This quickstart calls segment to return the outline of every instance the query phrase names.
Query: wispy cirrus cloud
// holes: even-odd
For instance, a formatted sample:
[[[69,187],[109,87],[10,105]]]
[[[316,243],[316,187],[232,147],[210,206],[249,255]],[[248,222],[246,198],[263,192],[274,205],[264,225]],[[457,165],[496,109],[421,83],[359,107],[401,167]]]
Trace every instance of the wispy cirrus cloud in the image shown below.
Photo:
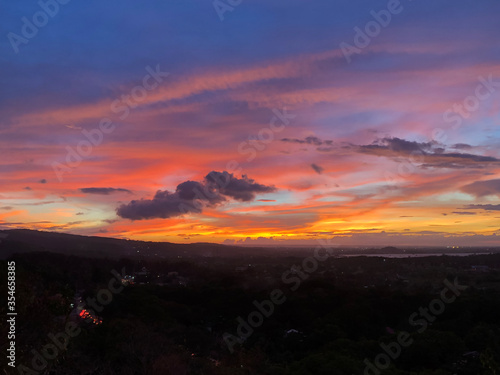
[[[473,195],[479,198],[487,196],[500,196],[500,179],[495,179],[493,180],[477,181],[462,187],[461,190],[466,193]]]

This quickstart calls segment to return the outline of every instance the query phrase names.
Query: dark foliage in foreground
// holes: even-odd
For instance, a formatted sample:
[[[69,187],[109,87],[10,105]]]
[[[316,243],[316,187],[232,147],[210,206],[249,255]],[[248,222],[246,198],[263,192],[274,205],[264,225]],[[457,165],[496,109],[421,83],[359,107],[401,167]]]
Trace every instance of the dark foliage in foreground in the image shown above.
[[[17,309],[19,314],[17,363],[31,368],[32,350],[40,351],[49,341],[46,334],[61,332],[68,321],[76,320],[82,332],[70,341],[67,350],[63,351],[39,373],[50,374],[261,374],[283,375],[363,374],[366,359],[373,363],[382,350],[380,345],[394,342],[401,331],[408,331],[413,342],[381,373],[414,375],[482,374],[500,374],[500,284],[500,255],[395,259],[372,257],[339,258],[324,260],[294,292],[282,278],[283,274],[302,262],[303,258],[283,257],[252,258],[251,266],[241,260],[217,258],[196,261],[170,260],[154,261],[123,259],[119,260],[82,258],[57,254],[32,252],[12,256],[17,266]],[[148,269],[147,283],[127,286],[97,313],[104,322],[99,325],[85,323],[70,313],[77,294],[84,300],[97,296],[102,288],[107,290],[112,269],[121,271],[123,267],[128,275]],[[282,289],[286,299],[243,344],[234,346],[234,353],[230,353],[223,337],[226,332],[236,335],[239,316],[245,320],[255,308],[253,301],[267,300],[274,289]],[[446,279],[452,281],[456,279],[468,288],[421,332],[409,323],[410,316],[439,296]],[[471,265],[488,265],[489,269],[472,270]],[[2,262],[2,273],[7,266]]]

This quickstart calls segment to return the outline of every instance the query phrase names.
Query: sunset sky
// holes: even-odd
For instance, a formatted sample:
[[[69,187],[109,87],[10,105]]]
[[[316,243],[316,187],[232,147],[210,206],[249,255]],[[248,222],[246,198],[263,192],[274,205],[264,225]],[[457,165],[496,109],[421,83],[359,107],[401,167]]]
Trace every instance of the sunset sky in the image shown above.
[[[0,229],[24,228],[142,240],[255,244],[312,244],[319,238],[328,238],[341,245],[383,246],[388,245],[500,245],[500,2],[492,0],[464,1],[258,0],[229,1],[195,0],[143,1],[64,1],[49,8],[49,16],[37,2],[3,2],[0,6],[0,181]]]

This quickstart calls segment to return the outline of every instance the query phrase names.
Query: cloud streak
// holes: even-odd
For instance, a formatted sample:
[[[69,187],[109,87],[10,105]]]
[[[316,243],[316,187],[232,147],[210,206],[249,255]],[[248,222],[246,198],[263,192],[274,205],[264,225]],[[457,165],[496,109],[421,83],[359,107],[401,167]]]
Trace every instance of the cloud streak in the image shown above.
[[[105,195],[109,195],[115,193],[123,193],[132,194],[132,191],[122,188],[101,187],[91,187],[87,188],[79,188],[82,193],[88,194]]]
[[[466,209],[477,210],[496,211],[500,211],[500,204],[495,205],[491,204],[471,204],[473,205],[468,205],[465,207]]]
[[[493,179],[495,180],[478,181],[467,185],[462,187],[461,190],[466,193],[473,195],[478,198],[489,196],[500,196],[500,179]]]

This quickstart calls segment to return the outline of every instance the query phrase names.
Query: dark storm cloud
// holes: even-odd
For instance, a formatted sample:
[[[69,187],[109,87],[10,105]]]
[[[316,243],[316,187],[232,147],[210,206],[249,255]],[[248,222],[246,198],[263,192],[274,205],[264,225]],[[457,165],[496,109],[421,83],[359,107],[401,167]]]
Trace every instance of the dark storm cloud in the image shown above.
[[[166,218],[180,216],[186,213],[201,213],[201,204],[194,200],[186,200],[179,197],[178,193],[171,193],[167,191],[157,191],[153,199],[149,200],[145,199],[137,200],[133,200],[127,204],[123,204],[117,208],[117,215],[123,218],[127,218],[133,220],[137,220],[159,218]],[[199,204],[194,204],[195,201]]]
[[[250,179],[244,174],[240,180],[226,171],[222,172],[211,171],[205,178],[206,185],[211,188],[218,188],[220,195],[228,196],[239,201],[250,201],[255,198],[256,194],[263,193],[270,193],[276,190],[274,187],[256,183],[253,179]]]
[[[149,199],[133,200],[127,204],[123,204],[117,208],[117,213],[120,217],[135,220],[158,218],[166,218],[180,216],[187,213],[201,213],[204,207],[213,207],[224,202],[229,198],[245,202],[253,200],[258,193],[269,193],[277,190],[273,187],[260,184],[244,175],[240,178],[233,177],[235,176],[227,172],[219,172],[213,171],[205,176],[204,181],[200,182],[192,181],[186,181],[178,185],[174,193],[167,191],[157,191],[153,199]]]
[[[435,142],[421,142],[409,141],[398,138],[383,138],[370,145],[358,146],[358,152],[380,156],[393,157],[412,157],[416,162],[421,163],[421,168],[434,168],[457,169],[472,168],[476,169],[481,168],[485,168],[492,164],[499,164],[500,160],[494,157],[455,152],[446,152],[445,148],[441,147]],[[470,148],[469,145],[461,144],[456,144],[451,148],[460,149],[465,149]]]
[[[337,151],[346,152],[352,152],[391,158],[411,158],[412,162],[418,163],[423,170],[428,168],[461,169],[468,168],[477,169],[482,169],[492,165],[500,165],[500,160],[494,157],[458,152],[446,152],[446,148],[442,145],[435,141],[425,142],[410,141],[395,137],[387,137],[378,139],[368,145],[358,145],[352,144],[334,145],[333,140],[322,140],[316,137],[310,137],[303,139],[298,139],[284,138],[280,141],[292,143],[307,144],[318,146],[316,150],[322,152],[333,152]],[[463,150],[472,148],[472,146],[465,144],[454,144],[450,149],[457,150]]]
[[[317,173],[321,175],[324,170],[324,168],[313,163],[314,164],[311,164],[312,169]]]
[[[187,181],[178,185],[176,189],[176,193],[180,200],[191,201],[195,199],[201,199],[205,201],[210,205],[215,205],[225,200],[219,193],[210,186],[194,181]]]
[[[87,194],[108,195],[114,193],[123,192],[131,194],[132,193],[130,190],[121,188],[113,188],[91,187],[89,188],[82,188],[79,190],[83,193]]]
[[[463,186],[461,189],[464,192],[473,195],[477,197],[482,197],[495,195],[500,196],[500,179],[496,179],[494,180],[478,181],[468,185]]]
[[[398,153],[404,153],[409,154],[413,152],[424,152],[431,149],[433,145],[433,142],[421,143],[413,141],[408,141],[403,139],[397,138],[390,138],[386,137],[376,141],[370,145],[359,146],[359,151],[364,152],[371,153],[375,153],[379,150],[389,150]]]
[[[454,211],[456,212],[452,212],[452,214],[461,215],[476,215],[476,213],[475,212],[459,211]]]

